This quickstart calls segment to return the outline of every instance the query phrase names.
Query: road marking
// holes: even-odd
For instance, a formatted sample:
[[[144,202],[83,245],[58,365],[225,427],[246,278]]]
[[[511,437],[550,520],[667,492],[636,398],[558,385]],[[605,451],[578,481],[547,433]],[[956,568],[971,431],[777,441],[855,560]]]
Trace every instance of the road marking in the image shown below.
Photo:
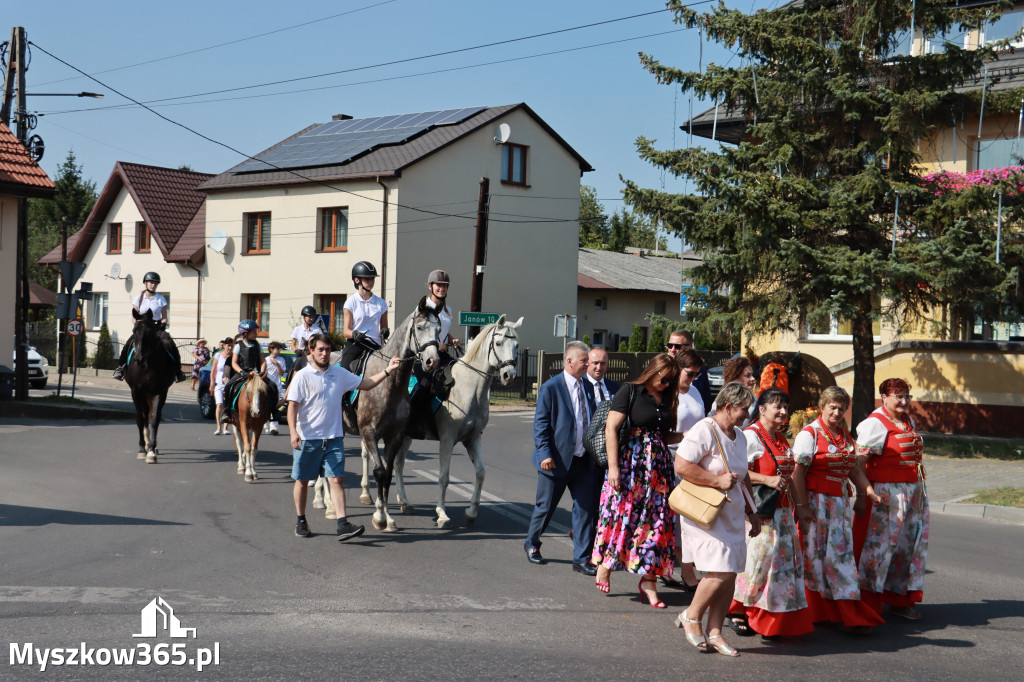
[[[510,502],[485,491],[481,491],[481,507],[487,502],[486,506],[495,512],[517,522],[524,522],[528,525],[531,518],[530,514],[520,510]],[[568,534],[570,529],[561,524],[552,521],[548,526],[546,535],[571,547],[573,543]],[[467,500],[472,500],[473,484],[451,478],[448,490]],[[437,483],[440,478],[435,474],[422,470],[412,470],[412,473]],[[552,536],[552,530],[556,533]]]

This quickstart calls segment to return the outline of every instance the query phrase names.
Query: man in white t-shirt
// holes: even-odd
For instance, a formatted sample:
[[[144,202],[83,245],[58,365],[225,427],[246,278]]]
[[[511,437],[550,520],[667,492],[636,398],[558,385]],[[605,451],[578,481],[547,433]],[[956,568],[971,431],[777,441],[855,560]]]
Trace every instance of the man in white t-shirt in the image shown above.
[[[362,391],[373,389],[400,365],[400,359],[396,356],[391,358],[386,369],[370,377],[361,378],[344,369],[330,365],[331,342],[326,335],[317,334],[309,337],[310,364],[295,374],[288,389],[288,421],[293,451],[293,496],[297,517],[295,535],[308,538],[311,534],[305,515],[308,483],[316,480],[322,468],[328,482],[337,517],[337,535],[340,542],[362,535],[365,529],[348,521],[342,478],[344,471],[342,400],[344,394],[356,388]]]

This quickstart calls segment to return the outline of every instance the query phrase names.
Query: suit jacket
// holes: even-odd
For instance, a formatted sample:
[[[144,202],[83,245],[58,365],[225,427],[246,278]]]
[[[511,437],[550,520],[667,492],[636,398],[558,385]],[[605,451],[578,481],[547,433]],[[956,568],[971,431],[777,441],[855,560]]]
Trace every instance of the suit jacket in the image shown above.
[[[702,367],[698,376],[693,380],[692,384],[699,392],[703,400],[705,413],[706,414],[711,410],[712,404],[711,387],[707,367]]]
[[[590,414],[593,414],[597,406],[593,391],[593,385],[585,376],[584,380],[585,384],[585,393],[590,411]],[[612,399],[620,388],[621,384],[606,378],[605,377],[604,384],[608,392],[608,400]]]
[[[532,458],[534,466],[538,471],[557,477],[566,477],[574,456],[577,425],[571,397],[564,378],[564,371],[544,382],[539,390],[534,425],[535,448]],[[555,464],[555,470],[548,472],[542,471],[539,464],[547,458],[552,458]],[[588,415],[592,415],[591,401],[586,401]]]

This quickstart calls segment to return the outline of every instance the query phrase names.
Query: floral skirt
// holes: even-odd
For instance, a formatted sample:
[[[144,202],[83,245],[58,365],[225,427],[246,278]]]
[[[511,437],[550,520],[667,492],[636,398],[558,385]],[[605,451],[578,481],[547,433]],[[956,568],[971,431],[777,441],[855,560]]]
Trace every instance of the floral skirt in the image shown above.
[[[860,586],[863,591],[885,596],[885,602],[897,606],[909,606],[922,601],[930,522],[930,512],[923,482],[875,483],[874,487],[877,494],[888,500],[887,504],[875,505],[868,501],[868,514],[854,521],[854,535],[859,558]],[[878,602],[875,609],[881,611],[881,599],[873,595],[870,599],[864,594],[865,601]]]
[[[853,550],[852,524],[853,520],[853,502],[849,498],[808,491],[808,504],[814,518],[802,536],[804,555],[804,577],[808,603],[814,614],[814,621],[836,621],[848,626],[874,626],[884,622],[877,614],[861,602],[859,574]]]
[[[671,456],[657,431],[635,428],[619,453],[620,491],[614,491],[606,480],[602,488],[596,537],[591,561],[612,570],[625,570],[634,574],[670,575],[675,566],[675,553],[674,513],[667,504],[673,483],[673,472]]]

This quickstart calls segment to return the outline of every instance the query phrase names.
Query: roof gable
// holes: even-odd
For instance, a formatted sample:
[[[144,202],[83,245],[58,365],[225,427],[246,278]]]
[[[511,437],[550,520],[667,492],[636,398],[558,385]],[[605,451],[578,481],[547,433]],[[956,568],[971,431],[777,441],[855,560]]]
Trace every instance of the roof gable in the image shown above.
[[[0,122],[0,194],[21,197],[52,197],[56,186],[33,159],[27,150],[6,125]]]
[[[477,111],[456,122],[428,127],[394,142],[384,142],[352,154],[344,162],[327,161],[302,167],[260,170],[267,165],[256,166],[247,160],[210,180],[200,188],[204,191],[209,191],[290,184],[398,176],[405,169],[515,110],[523,110],[560,145],[576,158],[582,172],[594,170],[589,163],[532,110],[524,103],[512,105],[447,111]],[[258,154],[255,159],[284,158],[287,148],[310,141],[317,131],[332,124],[315,124]],[[372,119],[355,119],[339,122],[355,128],[370,121],[404,117],[376,117]]]
[[[173,262],[177,260],[172,254],[206,197],[196,190],[198,186],[213,176],[209,174],[118,161],[83,226],[68,239],[68,260],[83,261],[122,188],[127,190],[151,232],[152,237],[166,260]],[[38,260],[42,264],[59,262],[61,250],[59,246]]]

